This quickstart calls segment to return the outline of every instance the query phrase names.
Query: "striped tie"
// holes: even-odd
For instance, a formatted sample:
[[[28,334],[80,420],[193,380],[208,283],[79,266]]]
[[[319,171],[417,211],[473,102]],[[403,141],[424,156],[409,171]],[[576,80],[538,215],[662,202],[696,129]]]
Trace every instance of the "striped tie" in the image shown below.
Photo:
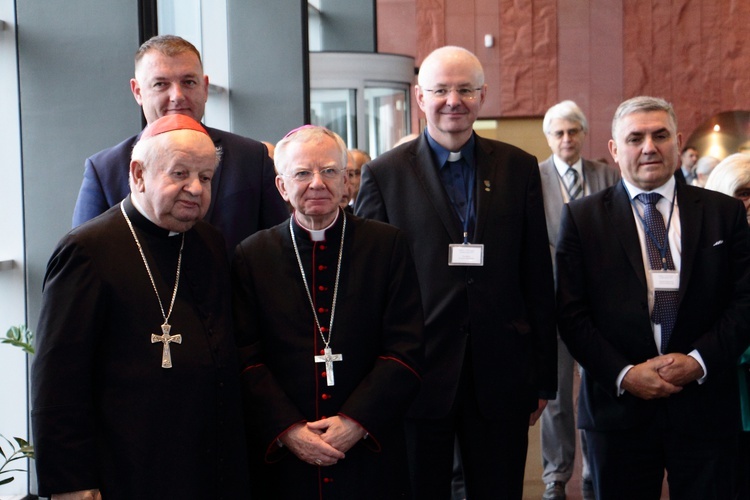
[[[573,167],[569,167],[564,176],[564,181],[571,201],[577,199],[581,194],[583,190],[582,182],[578,173]]]

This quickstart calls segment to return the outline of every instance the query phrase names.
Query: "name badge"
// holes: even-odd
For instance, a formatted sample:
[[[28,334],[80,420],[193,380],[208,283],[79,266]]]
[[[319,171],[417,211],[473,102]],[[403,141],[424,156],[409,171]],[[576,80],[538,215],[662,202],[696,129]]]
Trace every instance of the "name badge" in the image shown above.
[[[652,282],[655,290],[668,290],[673,291],[678,290],[680,281],[679,272],[675,271],[660,271],[652,270],[651,273]]]
[[[484,244],[449,244],[449,266],[483,266],[483,256]]]

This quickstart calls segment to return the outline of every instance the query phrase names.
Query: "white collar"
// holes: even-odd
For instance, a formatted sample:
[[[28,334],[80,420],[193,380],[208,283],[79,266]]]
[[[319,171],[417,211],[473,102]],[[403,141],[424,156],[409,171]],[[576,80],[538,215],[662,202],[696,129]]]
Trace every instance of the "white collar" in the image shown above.
[[[569,165],[563,160],[556,155],[553,155],[553,162],[558,172],[561,177],[566,173],[569,168],[573,168],[579,175],[579,176],[583,174],[582,157],[579,156],[579,158],[573,165]]]

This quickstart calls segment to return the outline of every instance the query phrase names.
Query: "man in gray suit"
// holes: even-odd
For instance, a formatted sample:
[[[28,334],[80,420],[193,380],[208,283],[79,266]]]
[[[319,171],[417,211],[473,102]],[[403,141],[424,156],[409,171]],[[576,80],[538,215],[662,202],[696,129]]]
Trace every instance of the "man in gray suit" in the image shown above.
[[[567,100],[550,107],[543,120],[543,130],[553,155],[539,164],[550,249],[554,260],[555,250],[563,204],[601,190],[616,183],[620,177],[618,172],[604,163],[586,160],[581,157],[581,151],[588,129],[587,119],[575,102]],[[546,500],[565,500],[565,486],[572,476],[576,446],[573,395],[574,361],[558,335],[558,388],[556,400],[550,400],[541,418],[541,441],[543,468],[542,478],[547,487],[542,498]],[[586,455],[586,447],[582,435],[583,487],[584,498],[593,498],[590,476]]]

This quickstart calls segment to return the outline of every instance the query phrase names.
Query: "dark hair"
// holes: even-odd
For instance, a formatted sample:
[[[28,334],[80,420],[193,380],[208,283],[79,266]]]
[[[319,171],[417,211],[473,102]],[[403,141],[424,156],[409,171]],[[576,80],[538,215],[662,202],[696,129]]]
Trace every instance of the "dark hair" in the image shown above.
[[[161,53],[169,57],[173,57],[186,52],[194,53],[202,67],[201,55],[194,45],[179,36],[171,35],[159,35],[151,38],[141,45],[135,54],[135,64],[136,66],[146,53],[153,50]]]

